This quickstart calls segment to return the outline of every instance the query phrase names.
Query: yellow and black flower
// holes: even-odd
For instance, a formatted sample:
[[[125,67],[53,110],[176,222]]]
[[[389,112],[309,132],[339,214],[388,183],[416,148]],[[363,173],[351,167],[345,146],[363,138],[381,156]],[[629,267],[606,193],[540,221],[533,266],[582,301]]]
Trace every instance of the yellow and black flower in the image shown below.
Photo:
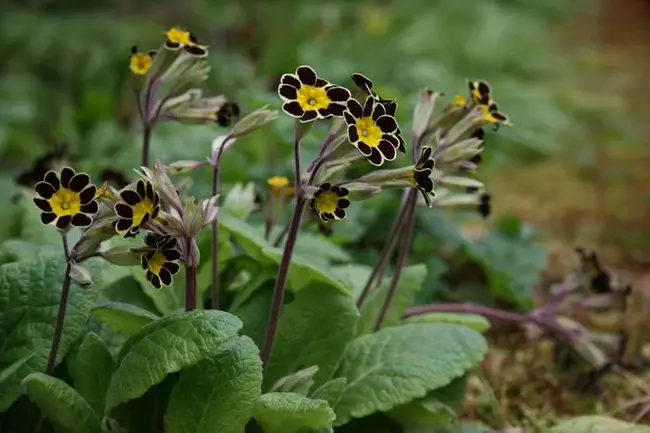
[[[482,193],[479,198],[478,209],[479,214],[484,218],[487,218],[491,213],[491,195],[487,193]]]
[[[156,249],[142,255],[141,260],[142,267],[146,272],[147,278],[156,289],[160,289],[163,286],[169,286],[172,282],[172,276],[179,272],[180,267],[178,261],[181,257],[180,253],[176,248],[177,242],[175,238],[170,238],[168,235],[149,238],[148,244]]]
[[[42,212],[40,217],[43,224],[53,224],[60,230],[65,230],[71,225],[81,227],[89,226],[92,222],[92,216],[98,212],[99,208],[95,199],[96,187],[90,183],[90,176],[85,173],[76,173],[71,167],[64,167],[58,175],[55,171],[50,171],[45,174],[44,179],[36,184],[35,190],[40,197],[33,199],[34,203]]]
[[[323,183],[316,192],[310,203],[311,208],[315,211],[319,218],[325,221],[339,220],[345,218],[346,214],[345,210],[350,206],[349,193],[348,189],[328,183]]]
[[[360,103],[353,99],[349,99],[344,116],[348,130],[348,139],[373,165],[380,166],[387,160],[391,161],[395,159],[400,142],[398,133],[399,129],[395,118],[387,113],[384,105],[376,101],[373,97],[369,96],[362,107]]]
[[[488,82],[484,81],[468,81],[468,86],[471,99],[477,104],[488,104],[491,98],[491,88]]]
[[[427,206],[432,208],[432,198],[435,198],[433,175],[433,171],[435,167],[435,161],[433,158],[433,148],[426,146],[422,148],[420,156],[413,170],[412,177],[412,181],[421,194]]]
[[[199,43],[196,37],[190,32],[174,27],[169,30],[165,33],[166,39],[164,46],[171,51],[175,51],[183,48],[187,53],[196,57],[206,57],[208,52],[206,46]]]
[[[142,76],[146,75],[152,66],[153,58],[157,52],[154,50],[147,52],[139,52],[136,45],[131,46],[130,69],[134,74]]]
[[[351,96],[348,89],[330,83],[322,78],[318,78],[316,73],[311,67],[303,65],[297,68],[295,74],[283,74],[278,89],[278,93],[283,102],[282,108],[285,113],[305,123],[317,119],[324,119],[336,116],[342,116],[347,102]]]
[[[470,138],[474,138],[481,141],[480,147],[482,150],[485,146],[485,132],[483,128],[479,128],[471,134]],[[475,155],[468,160],[473,163],[477,166],[481,164],[482,160],[482,152]]]
[[[116,204],[114,210],[119,218],[116,223],[115,227],[117,232],[124,235],[124,237],[134,237],[143,225],[152,220],[156,219],[160,210],[160,198],[158,193],[154,191],[153,185],[140,179],[136,185],[136,189],[126,189],[120,193],[121,201]]]
[[[498,129],[499,124],[504,124],[508,123],[508,117],[504,114],[500,112],[497,104],[494,101],[490,100],[487,103],[480,106],[483,113],[481,123],[486,124],[495,124]]]

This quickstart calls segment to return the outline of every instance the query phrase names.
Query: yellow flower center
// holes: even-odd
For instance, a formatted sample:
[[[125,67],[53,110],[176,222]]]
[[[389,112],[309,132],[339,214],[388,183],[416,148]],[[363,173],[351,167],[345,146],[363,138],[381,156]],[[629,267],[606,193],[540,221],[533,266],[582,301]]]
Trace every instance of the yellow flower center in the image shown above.
[[[320,109],[325,109],[329,107],[331,100],[327,95],[326,88],[304,85],[298,90],[297,101],[303,110],[308,111],[314,111]]]
[[[144,217],[148,212],[150,218],[154,207],[152,201],[147,198],[133,206],[133,225],[138,226],[141,224]]]
[[[382,132],[380,128],[375,124],[371,117],[364,117],[356,120],[356,126],[358,134],[361,140],[369,146],[372,147],[378,147],[382,137]]]
[[[466,104],[466,100],[464,96],[460,95],[456,95],[452,103],[450,103],[450,107],[453,108],[459,108],[465,105]]]
[[[71,216],[80,213],[81,203],[79,194],[66,188],[61,187],[49,200],[49,203],[54,213],[58,217],[69,215]]]
[[[166,261],[165,257],[160,249],[157,249],[154,254],[151,258],[147,260],[148,270],[154,274],[159,275],[161,269]]]
[[[498,123],[499,121],[492,114],[489,109],[489,105],[481,105],[480,108],[483,114],[482,119],[483,122],[488,123]]]
[[[152,59],[150,55],[146,53],[136,53],[131,56],[130,63],[130,68],[133,73],[137,75],[145,75],[151,67],[152,63]]]
[[[190,32],[184,31],[176,28],[172,28],[165,33],[170,42],[181,44],[184,45],[188,45],[192,44],[190,37]]]
[[[288,178],[281,176],[273,176],[267,180],[268,185],[273,188],[276,189],[280,189],[285,188],[289,185],[289,181]]]
[[[339,198],[337,195],[329,191],[325,191],[320,194],[315,200],[315,207],[321,214],[326,213],[333,214],[336,209]]]

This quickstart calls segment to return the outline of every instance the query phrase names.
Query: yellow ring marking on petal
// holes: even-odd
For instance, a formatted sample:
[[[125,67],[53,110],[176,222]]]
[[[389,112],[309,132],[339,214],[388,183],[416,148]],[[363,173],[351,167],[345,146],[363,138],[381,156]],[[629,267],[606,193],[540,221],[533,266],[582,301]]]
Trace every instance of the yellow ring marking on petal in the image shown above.
[[[79,194],[66,188],[61,187],[48,201],[53,211],[57,217],[66,216],[71,216],[81,212],[81,202]]]
[[[297,98],[296,100],[304,111],[314,111],[320,109],[325,109],[329,107],[331,100],[327,95],[327,93],[324,87],[317,87],[306,85],[302,85],[298,90]]]
[[[357,132],[361,141],[362,141],[371,147],[378,147],[380,143],[382,137],[382,133],[381,129],[377,126],[371,117],[365,117],[356,119],[356,124]]]

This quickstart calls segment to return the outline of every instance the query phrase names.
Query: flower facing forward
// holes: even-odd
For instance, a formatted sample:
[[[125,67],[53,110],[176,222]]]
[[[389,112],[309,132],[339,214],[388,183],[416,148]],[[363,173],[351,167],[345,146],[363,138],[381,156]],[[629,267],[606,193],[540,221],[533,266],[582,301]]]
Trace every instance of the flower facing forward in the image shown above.
[[[349,193],[348,189],[328,183],[322,183],[314,195],[314,197],[310,203],[311,208],[314,209],[319,218],[325,221],[339,220],[345,218],[346,214],[346,209],[350,206]]]
[[[191,33],[182,29],[176,28],[172,28],[165,33],[166,39],[164,46],[169,50],[176,51],[183,48],[188,54],[198,57],[207,57],[207,47],[198,43],[197,38]]]
[[[386,160],[391,161],[395,159],[397,150],[401,143],[398,137],[398,126],[394,117],[386,113],[385,107],[371,96],[369,96],[362,107],[360,103],[353,99],[349,99],[344,116],[347,127],[349,141],[375,166],[381,166]]]
[[[176,249],[177,241],[166,234],[165,236],[151,237],[147,238],[147,243],[155,249],[142,255],[141,260],[141,266],[146,272],[146,277],[155,288],[159,289],[163,286],[169,286],[172,282],[172,276],[179,272],[180,267],[178,261],[181,257],[180,252]]]
[[[130,64],[130,69],[134,74],[142,76],[146,75],[150,69],[153,61],[153,57],[156,53],[155,51],[143,52],[139,52],[136,45],[133,45],[131,49]]]
[[[53,171],[47,172],[43,180],[36,184],[35,189],[39,197],[33,199],[34,203],[42,212],[40,217],[43,224],[53,224],[60,230],[65,230],[71,225],[81,227],[91,226],[93,215],[97,213],[99,208],[95,199],[96,187],[90,183],[90,176],[85,173],[76,173],[71,167],[64,167],[59,174]]]
[[[152,220],[156,219],[160,210],[160,199],[159,194],[155,191],[151,183],[139,180],[136,185],[136,189],[125,189],[120,193],[121,201],[116,204],[114,210],[119,218],[116,223],[115,227],[117,232],[124,235],[124,237],[134,237],[143,225]]]
[[[315,71],[310,66],[299,66],[294,74],[283,74],[278,89],[278,94],[284,102],[282,108],[285,113],[305,123],[317,119],[324,119],[336,116],[341,116],[346,107],[346,102],[351,96],[349,90],[339,86],[331,84],[327,81],[318,77]]]
[[[435,167],[435,161],[432,156],[433,154],[433,148],[426,146],[422,148],[420,156],[411,174],[413,183],[420,192],[427,206],[432,208],[432,199],[435,198],[433,175],[433,171]]]

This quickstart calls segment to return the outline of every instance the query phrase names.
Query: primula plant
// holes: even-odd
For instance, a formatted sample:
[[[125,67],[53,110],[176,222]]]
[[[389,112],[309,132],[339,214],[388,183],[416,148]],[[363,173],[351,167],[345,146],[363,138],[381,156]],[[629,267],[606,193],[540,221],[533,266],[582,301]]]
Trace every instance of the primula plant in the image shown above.
[[[473,174],[479,166],[487,137],[510,120],[500,111],[487,81],[467,81],[467,93],[444,103],[445,94],[424,88],[412,109],[380,96],[369,77],[352,71],[349,83],[332,83],[305,64],[282,76],[277,89],[279,110],[263,106],[240,118],[240,107],[223,95],[206,96],[202,87],[209,73],[209,47],[186,29],[172,28],[155,51],[132,49],[129,65],[142,129],[142,160],[127,181],[93,184],[91,176],[66,165],[47,172],[32,190],[23,192],[31,204],[23,213],[40,243],[16,242],[3,246],[0,273],[0,424],[3,432],[256,432],[276,433],[350,431],[447,431],[456,421],[455,411],[463,400],[467,377],[487,352],[482,316],[450,313],[435,305],[411,306],[428,273],[424,264],[407,264],[417,213],[451,207],[473,209],[486,218],[490,212],[490,196]],[[293,135],[278,145],[293,147],[293,175],[269,177],[259,210],[253,187],[235,185],[221,200],[222,155],[237,152],[238,140],[264,127],[284,113],[293,123]],[[336,232],[336,224],[379,194],[402,194],[401,203],[387,229],[386,243],[370,271],[350,262],[348,254],[322,236],[304,230],[311,224]],[[204,161],[149,161],[156,125],[169,121],[229,128],[215,139]],[[193,175],[203,172],[212,179],[210,196],[198,198],[191,195]],[[302,149],[310,133],[322,142],[313,160],[304,161]],[[399,126],[397,113],[413,109],[410,131]]]

